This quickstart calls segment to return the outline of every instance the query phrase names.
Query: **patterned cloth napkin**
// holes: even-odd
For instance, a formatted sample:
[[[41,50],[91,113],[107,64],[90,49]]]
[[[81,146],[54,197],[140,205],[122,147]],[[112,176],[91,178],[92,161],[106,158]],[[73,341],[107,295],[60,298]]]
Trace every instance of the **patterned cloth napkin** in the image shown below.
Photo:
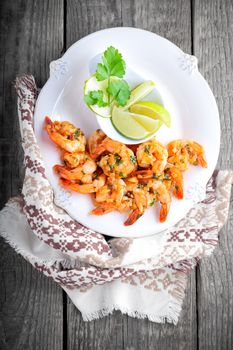
[[[24,159],[26,172],[21,196],[10,199],[0,214],[0,233],[12,247],[37,269],[61,285],[81,312],[84,320],[90,320],[104,316],[110,313],[115,309],[134,317],[145,318],[155,322],[166,322],[177,323],[181,308],[188,274],[201,258],[211,254],[218,241],[218,233],[227,218],[233,174],[231,171],[215,171],[207,186],[205,199],[191,209],[187,216],[172,228],[163,232],[149,237],[133,239],[127,238],[119,238],[107,240],[104,236],[85,227],[75,221],[62,209],[55,205],[53,191],[46,177],[42,158],[35,137],[33,129],[33,117],[35,104],[37,96],[37,89],[33,76],[24,76],[16,79],[16,89],[18,97],[18,109],[24,155]]]

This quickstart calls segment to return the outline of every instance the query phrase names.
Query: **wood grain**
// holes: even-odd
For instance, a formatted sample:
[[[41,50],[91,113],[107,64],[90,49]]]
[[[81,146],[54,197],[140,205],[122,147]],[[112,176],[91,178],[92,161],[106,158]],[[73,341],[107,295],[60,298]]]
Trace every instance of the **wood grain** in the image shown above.
[[[163,0],[120,0],[39,0],[0,1],[0,203],[1,207],[10,196],[19,193],[23,177],[22,154],[19,136],[15,95],[13,84],[16,75],[27,72],[34,74],[39,85],[43,84],[48,76],[48,65],[50,61],[59,57],[63,51],[80,38],[96,30],[117,26],[131,26],[150,30],[167,38],[189,53],[193,50],[199,61],[199,69],[209,83],[217,100],[220,113],[222,133],[221,150],[218,165],[222,168],[229,168],[233,166],[232,140],[233,72],[233,5],[231,0],[189,0]],[[231,236],[233,229],[233,216],[232,199],[229,220],[221,234],[220,246],[210,258],[203,260],[196,273],[194,270],[188,283],[186,296],[178,326],[156,324],[143,320],[133,319],[118,312],[99,320],[87,323],[83,322],[80,313],[68,299],[66,308],[66,299],[58,286],[35,270],[6,244],[1,241],[0,252],[0,349],[75,349],[88,350],[109,349],[132,350],[143,349],[190,350],[199,349],[224,350],[233,348],[233,242]],[[65,313],[63,315],[63,301]]]
[[[54,59],[59,57],[63,47],[63,1],[29,1],[22,0],[17,2],[13,0],[1,2],[0,53],[0,75],[1,79],[0,90],[0,109],[1,113],[0,124],[0,162],[1,166],[0,171],[0,205],[3,206],[4,202],[10,197],[19,193],[22,182],[23,173],[22,160],[23,160],[21,148],[17,115],[16,96],[13,84],[16,76],[25,73],[29,73],[34,75],[39,86],[46,82],[49,71],[49,62]]]
[[[105,350],[112,349],[116,350],[137,349],[157,350],[166,349],[179,350],[196,349],[197,338],[196,335],[196,307],[195,292],[196,288],[195,281],[195,271],[193,271],[191,278],[188,279],[187,293],[184,301],[183,308],[179,322],[177,326],[166,324],[158,324],[143,320],[135,319],[122,314],[118,311],[109,316],[90,322],[84,322],[79,312],[74,306],[70,300],[68,300],[67,316],[68,324],[68,332],[67,336],[68,344],[68,349],[91,350]]]
[[[199,68],[201,72],[205,77],[210,85],[216,98],[219,109],[220,115],[222,133],[220,154],[218,164],[222,168],[233,168],[232,141],[232,117],[233,95],[233,57],[232,53],[233,45],[233,6],[232,1],[206,1],[196,0],[194,8],[194,52],[199,60]],[[232,239],[233,225],[232,199],[231,201],[229,220],[220,235],[220,245],[211,257],[202,261],[198,270],[197,280],[198,294],[197,302],[198,308],[198,339],[199,349],[233,349],[233,274],[233,243]]]
[[[109,0],[67,0],[67,8],[66,21],[67,25],[66,30],[66,38],[67,48],[72,44],[81,38],[93,32],[103,29],[111,27],[122,26],[121,11],[121,1]]]
[[[118,312],[114,312],[114,314],[103,319],[87,323],[83,322],[79,312],[70,301],[67,308],[68,331],[68,349],[96,349],[136,349],[196,349],[196,293],[195,270],[189,281],[181,318],[179,322],[178,326],[154,324],[146,320],[133,319]],[[67,3],[67,35],[66,40],[68,45],[82,37],[94,31],[101,29],[120,25],[138,27],[152,31],[164,36],[178,45],[185,51],[191,53],[191,10],[189,2],[180,0],[172,2],[167,0],[165,1],[133,1],[129,0],[119,1],[81,1],[69,0]]]
[[[16,254],[8,244],[4,243],[1,238],[0,273],[0,350],[49,349],[57,350],[62,349],[63,335],[63,322],[62,291],[53,281],[37,271],[20,256]]]
[[[23,73],[30,73],[34,75],[38,84],[42,85],[48,77],[48,65],[51,60],[59,57],[63,47],[63,0],[45,1],[6,0],[0,2],[0,103],[0,186],[0,202],[1,208],[8,198],[19,193],[23,177],[23,156],[20,141],[17,112],[16,111],[16,96],[13,85],[15,77]],[[0,349],[61,349],[63,338],[63,299],[61,289],[49,279],[41,275],[1,240],[0,253],[0,342]]]
[[[141,1],[125,0],[122,3],[122,25],[125,26],[136,27],[151,31],[164,37],[173,42],[186,52],[191,54],[191,6],[189,1],[179,0],[172,1],[168,0],[163,1],[155,0],[157,1],[143,0]]]

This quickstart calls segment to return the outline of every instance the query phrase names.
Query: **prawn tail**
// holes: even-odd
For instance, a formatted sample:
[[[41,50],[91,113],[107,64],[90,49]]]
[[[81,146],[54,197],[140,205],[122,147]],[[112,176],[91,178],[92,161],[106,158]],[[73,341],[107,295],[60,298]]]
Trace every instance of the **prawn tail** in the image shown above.
[[[125,222],[124,223],[125,226],[129,226],[133,224],[141,217],[143,213],[137,208],[138,209],[133,210],[129,215]]]
[[[115,209],[114,206],[99,206],[95,208],[90,212],[90,214],[98,216],[100,216],[111,212]]]
[[[105,148],[101,143],[99,146],[97,146],[94,152],[90,154],[92,158],[93,159],[95,160],[96,159],[104,152],[105,152],[106,149]]]
[[[179,199],[183,199],[184,195],[184,186],[183,175],[181,171],[181,170],[176,167],[172,166],[174,167],[169,168],[169,169],[167,172],[168,176],[169,175],[171,182],[171,186],[172,192],[175,197]],[[167,187],[169,190],[170,185]]]
[[[174,173],[172,180],[173,178],[173,194],[176,198],[181,199],[183,199],[184,195],[184,185],[183,176],[182,172],[178,169],[176,169],[175,175]]]
[[[73,177],[72,179],[71,174],[69,170],[68,170],[63,166],[56,164],[58,165],[54,165],[53,169],[55,172],[56,173],[62,178],[68,180],[73,180]]]
[[[176,185],[175,186],[173,189],[173,195],[178,199],[182,200],[184,198],[184,194],[183,187]]]
[[[207,162],[204,154],[200,154],[199,156],[198,154],[198,162],[199,166],[204,167],[202,168],[207,168]]]
[[[47,116],[45,118],[45,127],[48,132],[48,129],[53,129],[54,128],[54,124],[52,120]]]
[[[107,147],[109,140],[110,139],[106,138],[95,148],[94,152],[92,152],[92,158],[95,159],[97,158],[107,150]]]
[[[61,178],[60,179],[59,183],[62,187],[66,188],[71,189],[72,185],[71,181]]]
[[[57,164],[53,166],[53,168],[54,172],[58,174],[59,176],[61,174],[64,168],[62,165]]]
[[[53,123],[51,119],[47,116],[45,116],[45,124],[47,125],[50,124],[48,125],[53,125]]]
[[[73,191],[76,192],[84,194],[91,193],[95,192],[95,189],[92,184],[80,184],[61,178],[60,179],[60,185],[65,188]]]
[[[170,202],[169,204],[167,203],[162,203],[161,206],[159,220],[161,223],[165,222],[167,218],[170,208]]]

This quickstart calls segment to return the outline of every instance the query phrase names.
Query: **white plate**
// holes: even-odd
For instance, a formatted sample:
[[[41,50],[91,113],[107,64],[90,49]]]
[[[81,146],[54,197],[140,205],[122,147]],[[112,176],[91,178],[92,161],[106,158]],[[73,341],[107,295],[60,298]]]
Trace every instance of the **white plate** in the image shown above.
[[[186,54],[176,46],[167,40],[153,33],[133,28],[111,28],[94,33],[77,42],[58,60],[50,64],[51,73],[50,77],[41,91],[36,105],[34,126],[37,139],[40,146],[46,169],[46,174],[55,192],[56,203],[62,207],[75,219],[84,225],[94,230],[111,236],[122,237],[136,237],[150,235],[161,231],[173,225],[186,215],[190,208],[204,197],[206,183],[212,174],[218,158],[220,139],[220,130],[218,110],[214,97],[207,83],[198,71],[196,58]],[[132,226],[125,227],[123,223],[127,215],[115,212],[101,217],[92,216],[88,213],[93,207],[91,199],[88,195],[83,195],[63,190],[59,185],[57,176],[52,171],[53,164],[60,163],[59,153],[56,147],[51,142],[43,129],[44,118],[47,114],[54,120],[68,120],[81,128],[87,136],[99,127],[96,118],[83,101],[83,91],[84,81],[89,77],[93,59],[111,45],[119,49],[126,62],[126,66],[130,72],[137,72],[132,76],[144,80],[153,80],[156,84],[156,99],[161,100],[172,116],[172,126],[169,130],[163,125],[157,134],[157,140],[166,143],[177,138],[194,139],[203,145],[205,149],[208,163],[208,168],[191,167],[184,175],[185,189],[185,199],[181,201],[174,199],[166,222],[161,224],[158,220],[158,214],[159,206],[148,209],[144,215]],[[98,122],[102,125],[99,118]]]

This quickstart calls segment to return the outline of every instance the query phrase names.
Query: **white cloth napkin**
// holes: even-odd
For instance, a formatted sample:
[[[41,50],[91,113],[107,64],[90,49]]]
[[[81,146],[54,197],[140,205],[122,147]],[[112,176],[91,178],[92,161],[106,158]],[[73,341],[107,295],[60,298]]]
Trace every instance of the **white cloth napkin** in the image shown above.
[[[0,233],[12,247],[36,268],[47,276],[52,278],[63,287],[73,302],[81,312],[84,320],[90,320],[104,316],[116,309],[133,317],[142,318],[146,317],[153,322],[172,322],[176,324],[180,313],[188,274],[198,261],[204,256],[211,254],[218,241],[218,233],[227,218],[233,175],[232,171],[216,171],[208,183],[205,200],[194,206],[185,218],[169,230],[149,237],[133,239],[119,238],[107,241],[103,235],[90,230],[73,220],[65,211],[54,204],[53,191],[45,175],[43,160],[33,132],[33,116],[37,93],[35,82],[33,76],[24,76],[16,79],[16,89],[18,96],[18,109],[22,140],[25,156],[25,178],[21,196],[11,199],[0,213]]]

